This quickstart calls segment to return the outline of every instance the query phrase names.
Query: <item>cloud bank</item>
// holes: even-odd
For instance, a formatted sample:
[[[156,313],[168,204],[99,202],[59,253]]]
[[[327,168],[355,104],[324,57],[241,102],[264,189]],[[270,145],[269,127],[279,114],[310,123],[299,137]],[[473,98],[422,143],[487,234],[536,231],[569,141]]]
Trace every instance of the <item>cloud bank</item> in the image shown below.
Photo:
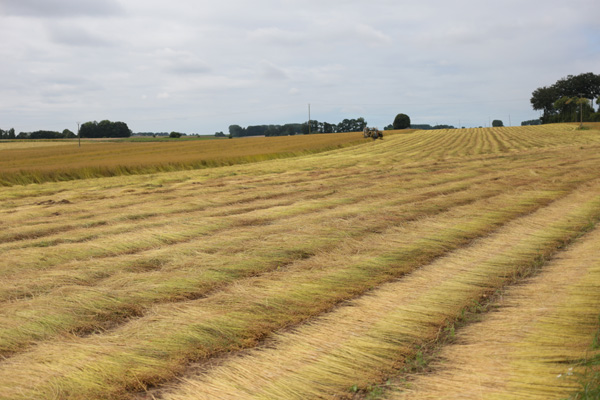
[[[367,3],[353,0],[315,1],[226,0],[209,4],[183,0],[170,1],[112,0],[85,2],[70,0],[4,0],[0,6],[0,129],[14,127],[17,131],[74,129],[77,121],[108,119],[126,121],[134,131],[177,131],[206,134],[227,130],[228,126],[306,121],[309,102],[313,119],[335,123],[345,118],[364,117],[371,125],[384,127],[400,112],[408,114],[414,123],[484,126],[496,118],[515,125],[538,116],[528,103],[532,91],[567,75],[588,72],[599,73],[600,57],[600,2],[589,0],[562,1],[502,1],[491,4],[471,0],[415,2],[376,0]]]

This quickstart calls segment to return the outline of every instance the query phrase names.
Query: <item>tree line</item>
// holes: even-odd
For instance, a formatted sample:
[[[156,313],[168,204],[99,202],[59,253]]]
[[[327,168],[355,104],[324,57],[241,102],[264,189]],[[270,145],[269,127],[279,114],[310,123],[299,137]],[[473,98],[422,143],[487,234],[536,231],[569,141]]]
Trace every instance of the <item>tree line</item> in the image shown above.
[[[14,127],[9,130],[5,131],[0,128],[0,139],[56,139],[71,138],[75,138],[76,136],[73,132],[67,129],[63,130],[62,132],[46,130],[40,130],[32,132],[20,132],[19,134],[15,134]]]
[[[87,122],[81,125],[80,130],[80,136],[84,138],[106,138],[129,137],[133,134],[125,122],[112,122],[108,120],[104,120],[100,122]],[[40,130],[32,132],[20,132],[17,136],[13,127],[9,130],[5,131],[0,128],[0,139],[60,139],[77,138],[76,134],[68,129],[64,129],[62,132],[46,130]]]
[[[429,124],[411,124],[409,129],[428,130],[433,130],[452,129],[456,129],[456,127],[452,125],[442,124],[435,125],[433,126]],[[394,129],[390,125],[389,129]],[[387,126],[386,129],[388,129]]]
[[[594,99],[600,106],[600,76],[590,72],[577,75],[570,75],[560,79],[552,85],[539,88],[533,91],[530,101],[534,110],[542,111],[541,122],[545,123],[568,122],[576,122],[582,119],[585,121],[600,121],[600,109],[596,113],[594,107]]]
[[[15,131],[14,128],[12,128],[6,131],[1,129],[0,130],[0,139],[16,139]]]
[[[249,126],[245,128],[238,125],[229,125],[229,137],[236,137],[261,136],[286,136],[299,134],[320,133],[327,133],[350,132],[361,131],[368,125],[364,118],[361,117],[356,119],[346,119],[336,124],[314,120],[310,120],[310,125],[308,122],[300,123],[290,123],[282,125],[259,125]]]

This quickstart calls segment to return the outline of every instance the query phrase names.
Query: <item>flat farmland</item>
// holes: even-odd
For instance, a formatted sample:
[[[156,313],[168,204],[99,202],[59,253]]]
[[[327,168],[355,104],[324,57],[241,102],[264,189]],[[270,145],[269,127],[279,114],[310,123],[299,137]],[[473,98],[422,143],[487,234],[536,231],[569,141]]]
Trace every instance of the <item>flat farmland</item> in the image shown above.
[[[356,134],[346,142],[308,147],[314,136],[295,137],[294,146],[263,154],[277,138],[247,139],[257,151],[235,149],[241,140],[217,141],[232,146],[228,154],[244,163],[193,166],[186,154],[199,153],[213,141],[181,142],[179,170],[144,169],[142,160],[159,159],[159,154],[139,150],[149,143],[111,143],[70,161],[61,153],[62,164],[52,164],[43,149],[1,149],[0,173],[7,184],[0,189],[0,399],[389,399],[424,398],[563,399],[597,379],[600,297],[600,130],[577,130],[575,125],[561,124],[544,126],[425,131],[385,136],[384,140],[357,142]],[[138,167],[107,177],[62,174],[97,167],[92,154],[106,160],[104,152],[118,153]],[[19,184],[19,177],[36,175],[41,183]],[[109,168],[127,169],[114,160]]]
[[[75,140],[29,141],[8,141],[0,144],[0,185],[36,183],[98,177],[192,169],[245,163],[308,154],[347,146],[363,141],[362,135],[356,133],[315,134],[307,138],[299,136],[273,137],[269,138],[261,137],[230,140],[176,140],[144,141],[83,139],[81,145]]]

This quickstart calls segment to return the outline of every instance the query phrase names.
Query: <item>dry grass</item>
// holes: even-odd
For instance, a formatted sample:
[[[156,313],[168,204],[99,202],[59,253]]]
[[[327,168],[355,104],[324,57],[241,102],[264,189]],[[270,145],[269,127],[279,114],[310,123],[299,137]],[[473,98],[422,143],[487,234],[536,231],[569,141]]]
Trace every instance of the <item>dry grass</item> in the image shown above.
[[[53,146],[45,142],[24,143],[20,142],[6,143],[0,147],[0,185],[25,184],[88,178],[192,169],[261,161],[329,150],[363,142],[362,135],[355,133],[336,134],[263,138],[246,138],[242,139],[171,142],[104,142],[84,141],[79,148],[77,142],[69,142],[59,141]]]
[[[486,316],[483,321],[467,327],[459,333],[457,343],[443,349],[432,373],[416,378],[410,385],[411,389],[385,397],[391,399],[439,399],[452,398],[475,399],[554,399],[565,398],[580,386],[579,380],[582,369],[579,365],[579,360],[588,359],[599,353],[591,347],[592,340],[598,329],[597,320],[600,303],[600,229],[596,229],[546,266],[541,274],[531,279],[524,285],[509,289],[502,298],[497,311]]]
[[[585,218],[595,217],[595,181],[600,163],[600,134],[591,130],[578,132],[568,125],[541,127],[428,132],[387,136],[384,140],[301,157],[226,167],[5,187],[0,190],[0,305],[0,398],[14,399],[37,398],[131,398],[137,391],[166,382],[185,372],[192,361],[208,362],[229,353],[253,347],[277,331],[302,325],[388,282],[404,276],[409,279],[420,269],[449,254],[541,212],[548,220],[531,225],[534,233],[523,236],[524,246],[511,248],[526,267],[531,246],[546,249],[577,234]],[[393,303],[420,313],[420,304],[437,304],[451,314],[477,296],[476,292],[456,290],[458,283],[437,281],[452,296],[424,296],[416,303]],[[495,280],[492,268],[480,277],[480,289],[494,287],[512,276]],[[387,370],[378,355],[366,369]],[[362,321],[376,330],[383,320],[376,317]],[[326,393],[343,393],[348,389],[336,383]],[[428,329],[439,330],[442,319],[431,319]],[[380,375],[366,372],[359,383]],[[550,211],[563,204],[564,215]],[[372,353],[358,349],[368,359]]]
[[[423,267],[397,282],[387,284],[365,296],[289,333],[279,335],[266,347],[235,357],[195,378],[190,378],[163,398],[174,400],[197,399],[280,399],[330,398],[346,391],[351,387],[363,388],[393,372],[393,368],[403,364],[405,357],[414,356],[417,348],[436,338],[445,322],[457,318],[461,310],[469,306],[474,299],[479,299],[508,283],[535,266],[539,257],[547,257],[557,251],[557,245],[575,237],[579,231],[587,226],[589,219],[600,217],[600,185],[591,191],[587,188],[531,215],[512,222],[498,232],[463,249],[458,250]],[[466,364],[471,368],[477,369],[477,364]],[[488,345],[493,352],[494,340]]]

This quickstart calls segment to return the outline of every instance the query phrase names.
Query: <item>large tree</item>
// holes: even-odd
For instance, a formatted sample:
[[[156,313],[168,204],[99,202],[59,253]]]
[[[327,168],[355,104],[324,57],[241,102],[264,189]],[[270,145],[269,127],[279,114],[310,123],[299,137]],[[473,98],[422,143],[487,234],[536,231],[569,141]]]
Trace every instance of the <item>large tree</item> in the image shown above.
[[[394,120],[393,124],[393,128],[396,129],[405,129],[409,128],[411,124],[410,118],[407,114],[399,113],[401,114],[397,114]]]
[[[95,121],[82,124],[80,128],[80,133],[81,137],[90,138],[99,138],[130,137],[131,135],[131,131],[125,122],[112,122],[108,120],[104,120],[99,123]]]
[[[571,102],[565,103],[568,100],[558,101],[564,99],[583,98],[593,100],[600,97],[600,76],[590,72],[577,75],[568,75],[567,77],[559,79],[556,83],[548,87],[544,86],[533,91],[531,99],[530,99],[533,109],[543,111],[543,115],[541,118],[543,123],[565,121],[566,117],[563,113],[571,113],[570,107],[563,107],[572,103]],[[561,108],[557,109],[557,101]]]
[[[600,75],[596,75],[590,72],[574,76],[570,75],[557,81],[554,86],[555,86],[560,97],[580,97],[592,100],[600,96]]]
[[[543,111],[543,118],[547,119],[556,113],[556,111],[554,107],[554,103],[560,98],[558,90],[555,87],[551,86],[549,87],[542,87],[535,90],[532,94],[531,103],[534,110],[539,110]]]

